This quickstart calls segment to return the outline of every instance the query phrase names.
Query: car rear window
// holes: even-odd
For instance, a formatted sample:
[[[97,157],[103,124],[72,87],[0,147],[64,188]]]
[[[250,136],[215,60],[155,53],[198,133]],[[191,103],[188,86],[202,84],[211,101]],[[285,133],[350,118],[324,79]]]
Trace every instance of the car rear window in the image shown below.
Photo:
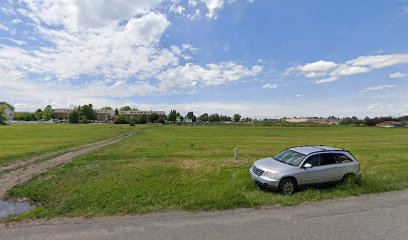
[[[341,153],[338,153],[334,154],[336,158],[337,162],[342,163],[353,162],[352,159],[351,159],[346,155]]]

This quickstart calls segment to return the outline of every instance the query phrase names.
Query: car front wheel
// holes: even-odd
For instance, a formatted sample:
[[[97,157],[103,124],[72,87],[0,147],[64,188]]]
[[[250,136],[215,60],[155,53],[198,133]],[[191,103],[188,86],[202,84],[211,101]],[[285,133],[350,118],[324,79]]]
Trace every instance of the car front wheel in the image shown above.
[[[285,195],[291,195],[296,189],[296,185],[295,181],[289,178],[288,178],[281,180],[281,181],[279,185],[279,192]]]

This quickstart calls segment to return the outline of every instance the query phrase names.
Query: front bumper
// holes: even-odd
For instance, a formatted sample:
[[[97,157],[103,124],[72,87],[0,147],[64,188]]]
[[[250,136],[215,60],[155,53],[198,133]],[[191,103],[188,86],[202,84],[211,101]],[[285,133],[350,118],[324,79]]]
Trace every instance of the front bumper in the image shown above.
[[[267,177],[262,175],[260,176],[256,175],[252,170],[252,166],[249,171],[251,178],[256,181],[256,183],[262,186],[272,189],[277,190],[279,185],[279,180],[271,179]]]

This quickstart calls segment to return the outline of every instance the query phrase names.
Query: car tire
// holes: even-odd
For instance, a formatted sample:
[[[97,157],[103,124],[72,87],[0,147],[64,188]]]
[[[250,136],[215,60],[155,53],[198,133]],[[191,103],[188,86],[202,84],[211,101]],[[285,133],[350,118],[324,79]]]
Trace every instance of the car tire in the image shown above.
[[[286,195],[290,195],[295,192],[296,188],[296,183],[293,179],[289,178],[286,178],[281,180],[279,185],[278,190],[281,194]]]
[[[351,173],[347,173],[349,174],[344,175],[342,179],[342,183],[347,184],[356,183],[357,181],[355,174]]]

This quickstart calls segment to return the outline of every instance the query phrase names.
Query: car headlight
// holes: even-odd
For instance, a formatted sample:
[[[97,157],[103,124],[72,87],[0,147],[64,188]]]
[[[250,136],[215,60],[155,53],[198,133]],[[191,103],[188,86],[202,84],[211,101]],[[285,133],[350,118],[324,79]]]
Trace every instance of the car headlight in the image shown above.
[[[265,172],[264,175],[265,176],[271,179],[276,179],[277,178],[277,174],[273,172]]]

